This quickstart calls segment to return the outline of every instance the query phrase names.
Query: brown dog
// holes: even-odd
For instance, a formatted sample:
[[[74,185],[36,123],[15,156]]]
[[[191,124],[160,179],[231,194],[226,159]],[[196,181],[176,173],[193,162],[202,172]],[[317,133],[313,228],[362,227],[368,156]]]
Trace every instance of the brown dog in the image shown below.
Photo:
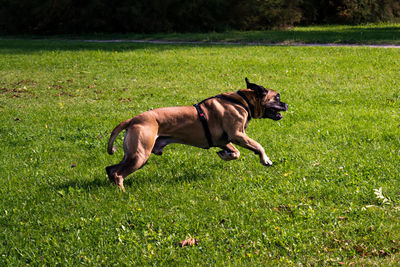
[[[252,151],[259,155],[262,164],[269,167],[272,163],[261,145],[247,136],[245,132],[248,123],[251,118],[268,118],[279,121],[283,116],[278,112],[287,111],[288,105],[280,101],[280,96],[277,92],[249,82],[246,77],[247,89],[240,90],[234,93],[226,93],[204,100],[197,105],[192,106],[170,107],[160,108],[148,111],[120,123],[112,132],[108,144],[108,153],[113,154],[116,149],[113,145],[114,140],[122,130],[126,130],[123,146],[124,150],[124,158],[120,163],[107,167],[106,171],[110,180],[124,190],[123,179],[130,174],[143,166],[147,161],[151,153],[162,155],[163,149],[167,144],[176,143],[190,145],[202,148],[217,147],[223,148],[217,153],[224,161],[233,160],[239,158],[240,153],[232,144],[236,144]]]

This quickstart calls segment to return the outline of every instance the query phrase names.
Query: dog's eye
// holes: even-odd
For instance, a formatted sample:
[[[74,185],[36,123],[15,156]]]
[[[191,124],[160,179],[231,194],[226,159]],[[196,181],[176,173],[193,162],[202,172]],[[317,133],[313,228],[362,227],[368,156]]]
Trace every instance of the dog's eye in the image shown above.
[[[280,101],[280,95],[276,95],[275,98],[277,101]]]

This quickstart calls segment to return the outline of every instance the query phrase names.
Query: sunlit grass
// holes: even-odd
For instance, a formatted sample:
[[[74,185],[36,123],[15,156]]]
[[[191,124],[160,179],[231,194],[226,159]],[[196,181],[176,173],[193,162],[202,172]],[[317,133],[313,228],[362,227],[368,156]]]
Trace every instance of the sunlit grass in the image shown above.
[[[0,264],[9,265],[90,265],[199,264],[204,265],[278,264],[285,265],[298,263],[324,265],[351,264],[396,264],[399,259],[400,227],[399,223],[400,97],[398,80],[400,51],[395,49],[186,45],[104,44],[40,40],[1,40],[0,45],[0,219]],[[247,133],[264,146],[274,165],[269,168],[263,167],[254,153],[241,149],[241,159],[224,163],[215,153],[217,149],[204,150],[180,145],[167,146],[163,157],[151,156],[148,164],[125,180],[127,194],[109,184],[104,167],[121,160],[121,148],[111,157],[106,152],[106,143],[111,130],[119,122],[149,109],[162,106],[190,105],[215,94],[243,88],[246,75],[250,80],[281,92],[282,100],[290,105],[282,121],[252,120]],[[199,245],[189,248],[180,248],[177,243],[189,237],[198,238]],[[116,142],[121,147],[122,134]]]

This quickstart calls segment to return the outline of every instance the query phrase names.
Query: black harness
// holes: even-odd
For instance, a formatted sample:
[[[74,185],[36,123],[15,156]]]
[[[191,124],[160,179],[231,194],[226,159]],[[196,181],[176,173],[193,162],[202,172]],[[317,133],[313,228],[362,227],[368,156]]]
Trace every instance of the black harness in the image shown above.
[[[193,105],[196,109],[198,114],[199,119],[202,124],[205,134],[206,138],[208,142],[209,148],[214,146],[213,141],[212,143],[212,138],[208,125],[207,119],[205,114],[200,105],[206,101],[213,98],[218,98],[239,105],[245,109],[248,114],[247,121],[246,125],[250,120],[252,115],[254,116],[254,107],[250,102],[244,93],[238,90],[237,94],[242,97],[245,101],[247,103],[248,107],[241,102],[234,98],[223,95],[217,95],[206,99],[198,103]]]

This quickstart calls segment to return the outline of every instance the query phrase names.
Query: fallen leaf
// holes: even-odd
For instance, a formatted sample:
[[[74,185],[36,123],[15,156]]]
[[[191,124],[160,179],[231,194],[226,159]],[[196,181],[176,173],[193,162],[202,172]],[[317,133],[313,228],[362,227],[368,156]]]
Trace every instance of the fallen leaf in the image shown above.
[[[119,98],[119,102],[130,102],[133,101],[129,98]]]
[[[193,238],[191,238],[180,242],[179,245],[180,247],[189,246],[193,246],[198,244],[198,240]]]

